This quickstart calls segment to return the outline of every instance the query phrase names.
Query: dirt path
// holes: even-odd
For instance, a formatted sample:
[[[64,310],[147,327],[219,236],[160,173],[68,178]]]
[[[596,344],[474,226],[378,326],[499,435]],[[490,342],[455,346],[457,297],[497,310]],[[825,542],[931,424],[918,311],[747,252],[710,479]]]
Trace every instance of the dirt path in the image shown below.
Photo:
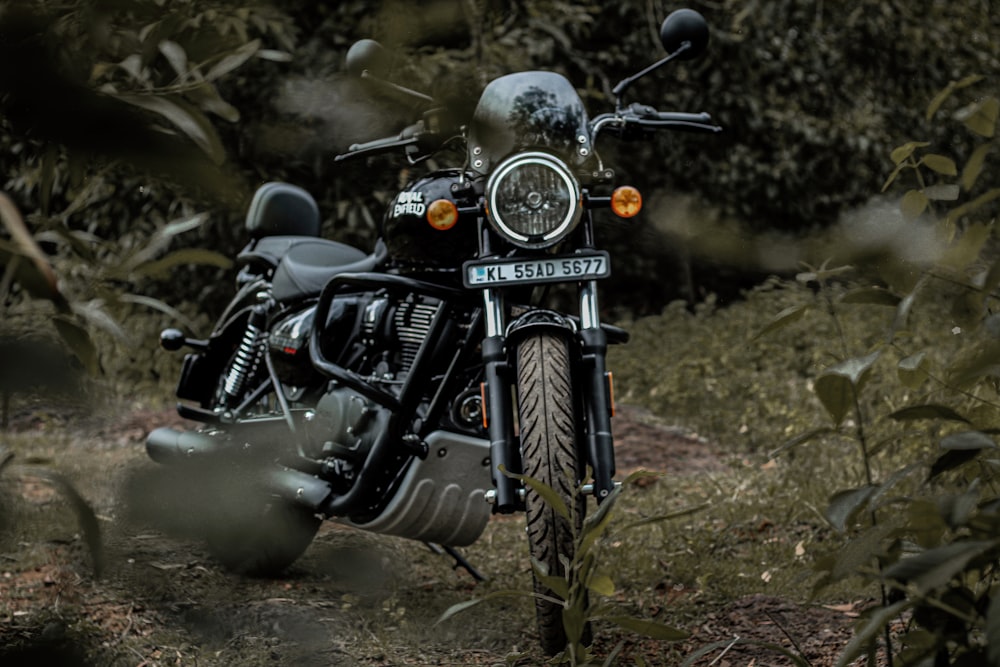
[[[124,522],[118,489],[131,472],[149,465],[140,443],[150,427],[178,421],[170,412],[138,411],[105,423],[68,425],[27,416],[15,422],[3,442],[18,455],[0,476],[4,502],[0,512],[7,525],[0,542],[0,665],[250,665],[534,665],[544,660],[536,648],[531,608],[516,600],[465,614],[460,621],[434,626],[434,620],[449,606],[489,590],[422,545],[326,524],[304,557],[281,579],[249,579],[223,572],[198,544]],[[788,665],[794,663],[760,644],[774,643],[801,653],[816,667],[831,665],[849,637],[853,609],[806,607],[774,597],[750,596],[719,608],[709,608],[685,625],[692,637],[681,645],[628,639],[618,654],[622,664],[678,664],[703,652],[692,665]],[[711,444],[664,425],[639,410],[625,409],[615,422],[620,469],[647,468],[690,476],[719,469],[721,457]],[[487,562],[498,549],[514,552],[514,567],[496,567],[497,586],[525,584],[528,571],[519,518],[499,518],[468,552],[471,561]],[[64,495],[37,471],[59,469],[94,508],[103,534],[105,571],[96,579],[86,539]],[[604,657],[616,650],[620,636],[598,629],[594,653]],[[665,611],[686,591],[666,588],[655,592]]]

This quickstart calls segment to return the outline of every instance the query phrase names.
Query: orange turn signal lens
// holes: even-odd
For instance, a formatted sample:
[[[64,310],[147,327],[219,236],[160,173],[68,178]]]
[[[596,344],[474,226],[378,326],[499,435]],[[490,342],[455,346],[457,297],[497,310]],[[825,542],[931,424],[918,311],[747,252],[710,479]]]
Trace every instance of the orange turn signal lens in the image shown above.
[[[436,230],[445,231],[454,227],[458,220],[459,215],[458,210],[455,204],[449,200],[445,199],[439,199],[430,203],[426,212],[426,218],[429,224]]]
[[[630,218],[635,216],[641,211],[642,205],[642,198],[640,193],[635,187],[629,186],[622,186],[613,191],[611,198],[611,207],[614,213],[620,217],[625,218]]]

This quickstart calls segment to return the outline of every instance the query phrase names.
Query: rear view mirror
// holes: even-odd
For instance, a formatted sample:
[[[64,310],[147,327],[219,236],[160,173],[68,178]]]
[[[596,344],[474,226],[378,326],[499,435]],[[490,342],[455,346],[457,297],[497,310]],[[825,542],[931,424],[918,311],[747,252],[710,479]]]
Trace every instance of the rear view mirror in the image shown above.
[[[346,56],[346,70],[351,76],[360,77],[366,74],[379,79],[383,78],[388,70],[388,55],[384,48],[381,44],[374,40],[364,39],[357,42],[351,46]]]
[[[661,27],[660,34],[661,42],[670,56],[676,54],[676,58],[682,60],[689,60],[699,57],[705,50],[709,40],[709,31],[708,24],[700,13],[691,9],[678,9],[667,16]]]

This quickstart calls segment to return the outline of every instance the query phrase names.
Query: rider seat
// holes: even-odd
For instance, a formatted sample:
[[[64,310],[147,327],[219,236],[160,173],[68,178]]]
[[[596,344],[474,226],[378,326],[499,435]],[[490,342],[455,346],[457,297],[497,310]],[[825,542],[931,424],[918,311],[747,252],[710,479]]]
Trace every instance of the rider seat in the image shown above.
[[[277,301],[286,303],[318,297],[324,286],[335,276],[344,273],[356,273],[373,271],[384,259],[386,255],[384,243],[378,242],[375,252],[369,255],[354,247],[338,242],[321,239],[304,239],[299,243],[293,245],[283,257],[274,273],[272,284],[272,295]]]

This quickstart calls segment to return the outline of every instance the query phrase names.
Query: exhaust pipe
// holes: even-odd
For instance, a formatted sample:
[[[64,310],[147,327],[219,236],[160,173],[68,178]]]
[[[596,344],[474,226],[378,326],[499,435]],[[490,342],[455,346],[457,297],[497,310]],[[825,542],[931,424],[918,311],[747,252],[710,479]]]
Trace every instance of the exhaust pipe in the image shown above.
[[[331,485],[326,481],[315,476],[295,469],[282,467],[276,467],[265,473],[264,480],[265,488],[274,495],[311,511],[328,517],[329,513],[326,509],[327,502],[334,492]]]
[[[220,444],[217,439],[195,431],[181,431],[168,427],[163,427],[153,430],[146,438],[146,450],[150,458],[159,463],[173,463],[184,459],[218,451]]]

